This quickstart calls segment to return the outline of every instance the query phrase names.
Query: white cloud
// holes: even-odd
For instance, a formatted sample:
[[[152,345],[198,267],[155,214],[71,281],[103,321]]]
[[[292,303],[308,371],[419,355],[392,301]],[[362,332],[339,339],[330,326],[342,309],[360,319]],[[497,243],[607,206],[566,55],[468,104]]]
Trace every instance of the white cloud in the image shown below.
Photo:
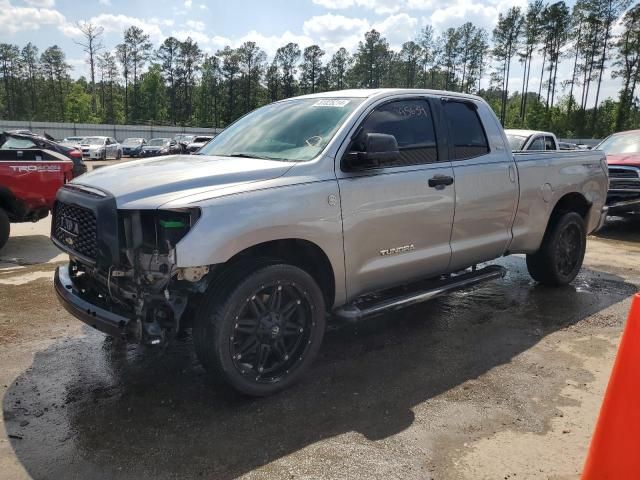
[[[468,21],[472,22],[475,26],[485,28],[490,33],[497,22],[499,13],[506,11],[509,7],[519,6],[525,11],[527,7],[527,0],[490,0],[487,2],[483,2],[476,0],[454,0],[449,3],[442,2],[442,5],[437,5],[428,18],[424,19],[425,23],[431,23],[435,29],[441,31],[449,27],[456,27]]]
[[[355,7],[368,9],[373,11],[378,14],[386,14],[398,12],[402,7],[402,0],[313,0],[313,3],[329,9],[345,9]]]
[[[203,4],[200,4],[199,7],[201,10],[208,10],[208,9],[207,5]]]
[[[245,42],[252,41],[265,51],[269,59],[273,58],[278,48],[283,46],[290,42],[297,43],[302,49],[315,43],[313,39],[306,35],[297,35],[287,30],[282,35],[265,35],[254,30],[238,38],[230,38],[222,36],[214,36],[210,38],[210,49],[204,49],[211,52],[229,46],[233,48],[237,48]]]
[[[112,6],[111,0],[99,0],[99,4],[106,6]]]
[[[181,41],[183,41],[190,37],[193,40],[202,45],[206,45],[210,43],[211,39],[205,34],[199,31],[193,30],[181,30],[177,31],[173,31],[172,36]]]
[[[381,21],[372,24],[367,19],[346,17],[329,13],[324,15],[313,17],[304,22],[303,29],[304,33],[309,36],[330,54],[342,46],[349,50],[354,50],[362,39],[367,31],[375,29],[385,36],[392,46],[396,47],[415,36],[419,20],[405,13],[390,16]]]
[[[192,20],[188,20],[185,24],[187,28],[198,31],[203,31],[205,30],[205,26],[204,22],[200,21]]]
[[[50,8],[55,6],[55,0],[23,0],[24,2],[25,3],[31,6],[39,8]]]
[[[303,23],[303,32],[307,35],[312,37],[321,43],[329,42],[332,43],[338,43],[349,37],[356,35],[361,36],[371,27],[367,19],[346,17],[341,15],[335,15],[330,13],[324,15],[312,17]]]
[[[4,32],[11,34],[21,31],[32,30],[38,30],[42,26],[58,26],[63,25],[66,21],[65,16],[56,10],[47,8],[24,7],[20,7],[12,5],[9,0],[0,0],[0,23],[3,27]]]
[[[190,9],[192,7],[193,1],[191,0],[185,0],[184,3],[184,7],[188,9]]]
[[[136,26],[142,29],[145,33],[149,35],[151,41],[156,44],[160,43],[165,37],[158,23],[153,23],[153,21],[160,21],[159,19],[146,20],[121,14],[100,14],[85,21],[103,27],[105,33],[116,33],[120,34],[131,26]],[[67,36],[72,37],[81,35],[81,33],[75,24],[65,23],[58,28]]]

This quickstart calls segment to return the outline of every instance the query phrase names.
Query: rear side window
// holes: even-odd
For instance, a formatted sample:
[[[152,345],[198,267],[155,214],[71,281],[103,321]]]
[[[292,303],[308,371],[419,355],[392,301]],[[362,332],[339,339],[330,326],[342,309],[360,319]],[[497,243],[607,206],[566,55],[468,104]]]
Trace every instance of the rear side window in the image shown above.
[[[488,142],[480,120],[475,109],[470,105],[464,102],[450,101],[444,102],[444,109],[448,124],[452,146],[452,160],[460,160],[472,158],[486,154],[489,152]]]
[[[364,136],[368,133],[380,133],[393,135],[396,139],[400,153],[400,159],[380,165],[384,167],[404,166],[436,162],[438,158],[436,141],[433,120],[428,103],[424,100],[406,100],[387,103],[375,109],[362,124],[361,131],[350,150],[355,151],[364,151]]]
[[[528,149],[530,151],[540,151],[545,150],[545,143],[543,139],[543,137],[536,137],[534,141],[531,144]]]
[[[545,139],[545,150],[557,150],[556,144],[553,138],[554,137],[546,136]]]

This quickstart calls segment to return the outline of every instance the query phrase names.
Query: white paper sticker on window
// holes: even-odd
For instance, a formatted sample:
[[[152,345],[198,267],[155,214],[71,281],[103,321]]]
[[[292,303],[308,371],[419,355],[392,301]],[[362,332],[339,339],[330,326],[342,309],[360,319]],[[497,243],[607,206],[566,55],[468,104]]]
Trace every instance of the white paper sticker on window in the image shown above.
[[[323,100],[319,100],[314,104],[311,106],[316,107],[336,107],[341,108],[347,105],[350,101],[351,100],[329,99],[321,99]]]

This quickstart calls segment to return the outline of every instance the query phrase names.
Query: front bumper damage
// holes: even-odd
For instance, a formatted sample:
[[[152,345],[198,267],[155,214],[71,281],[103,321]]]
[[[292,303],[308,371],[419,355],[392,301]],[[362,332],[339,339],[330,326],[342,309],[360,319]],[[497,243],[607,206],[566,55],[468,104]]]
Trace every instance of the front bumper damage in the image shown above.
[[[174,210],[118,210],[114,198],[108,193],[71,185],[59,190],[53,212],[51,240],[61,249],[69,254],[70,262],[56,270],[54,282],[56,294],[64,308],[83,322],[109,335],[123,338],[131,342],[147,344],[161,344],[170,340],[186,326],[183,317],[189,306],[194,307],[208,283],[209,267],[178,268],[175,261],[175,245],[191,228],[199,216],[198,209]]]
[[[69,273],[69,264],[57,267],[54,278],[54,287],[59,300],[61,304],[68,312],[88,325],[102,332],[115,337],[127,338],[127,328],[131,322],[131,318],[114,312],[105,308],[97,306],[83,298],[80,289],[73,282]]]

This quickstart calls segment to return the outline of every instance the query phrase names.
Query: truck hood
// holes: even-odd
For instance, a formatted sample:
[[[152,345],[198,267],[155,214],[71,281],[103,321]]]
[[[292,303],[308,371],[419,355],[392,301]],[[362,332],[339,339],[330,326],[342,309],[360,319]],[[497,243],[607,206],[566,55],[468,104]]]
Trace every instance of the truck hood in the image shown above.
[[[132,161],[98,169],[84,175],[72,183],[96,188],[114,195],[119,208],[155,209],[170,201],[174,202],[183,197],[210,192],[237,185],[271,180],[281,176],[294,165],[286,162],[257,159],[191,155],[173,155]]]
[[[617,165],[640,166],[640,153],[626,153],[628,154],[623,154],[607,155],[607,161],[609,165]]]

